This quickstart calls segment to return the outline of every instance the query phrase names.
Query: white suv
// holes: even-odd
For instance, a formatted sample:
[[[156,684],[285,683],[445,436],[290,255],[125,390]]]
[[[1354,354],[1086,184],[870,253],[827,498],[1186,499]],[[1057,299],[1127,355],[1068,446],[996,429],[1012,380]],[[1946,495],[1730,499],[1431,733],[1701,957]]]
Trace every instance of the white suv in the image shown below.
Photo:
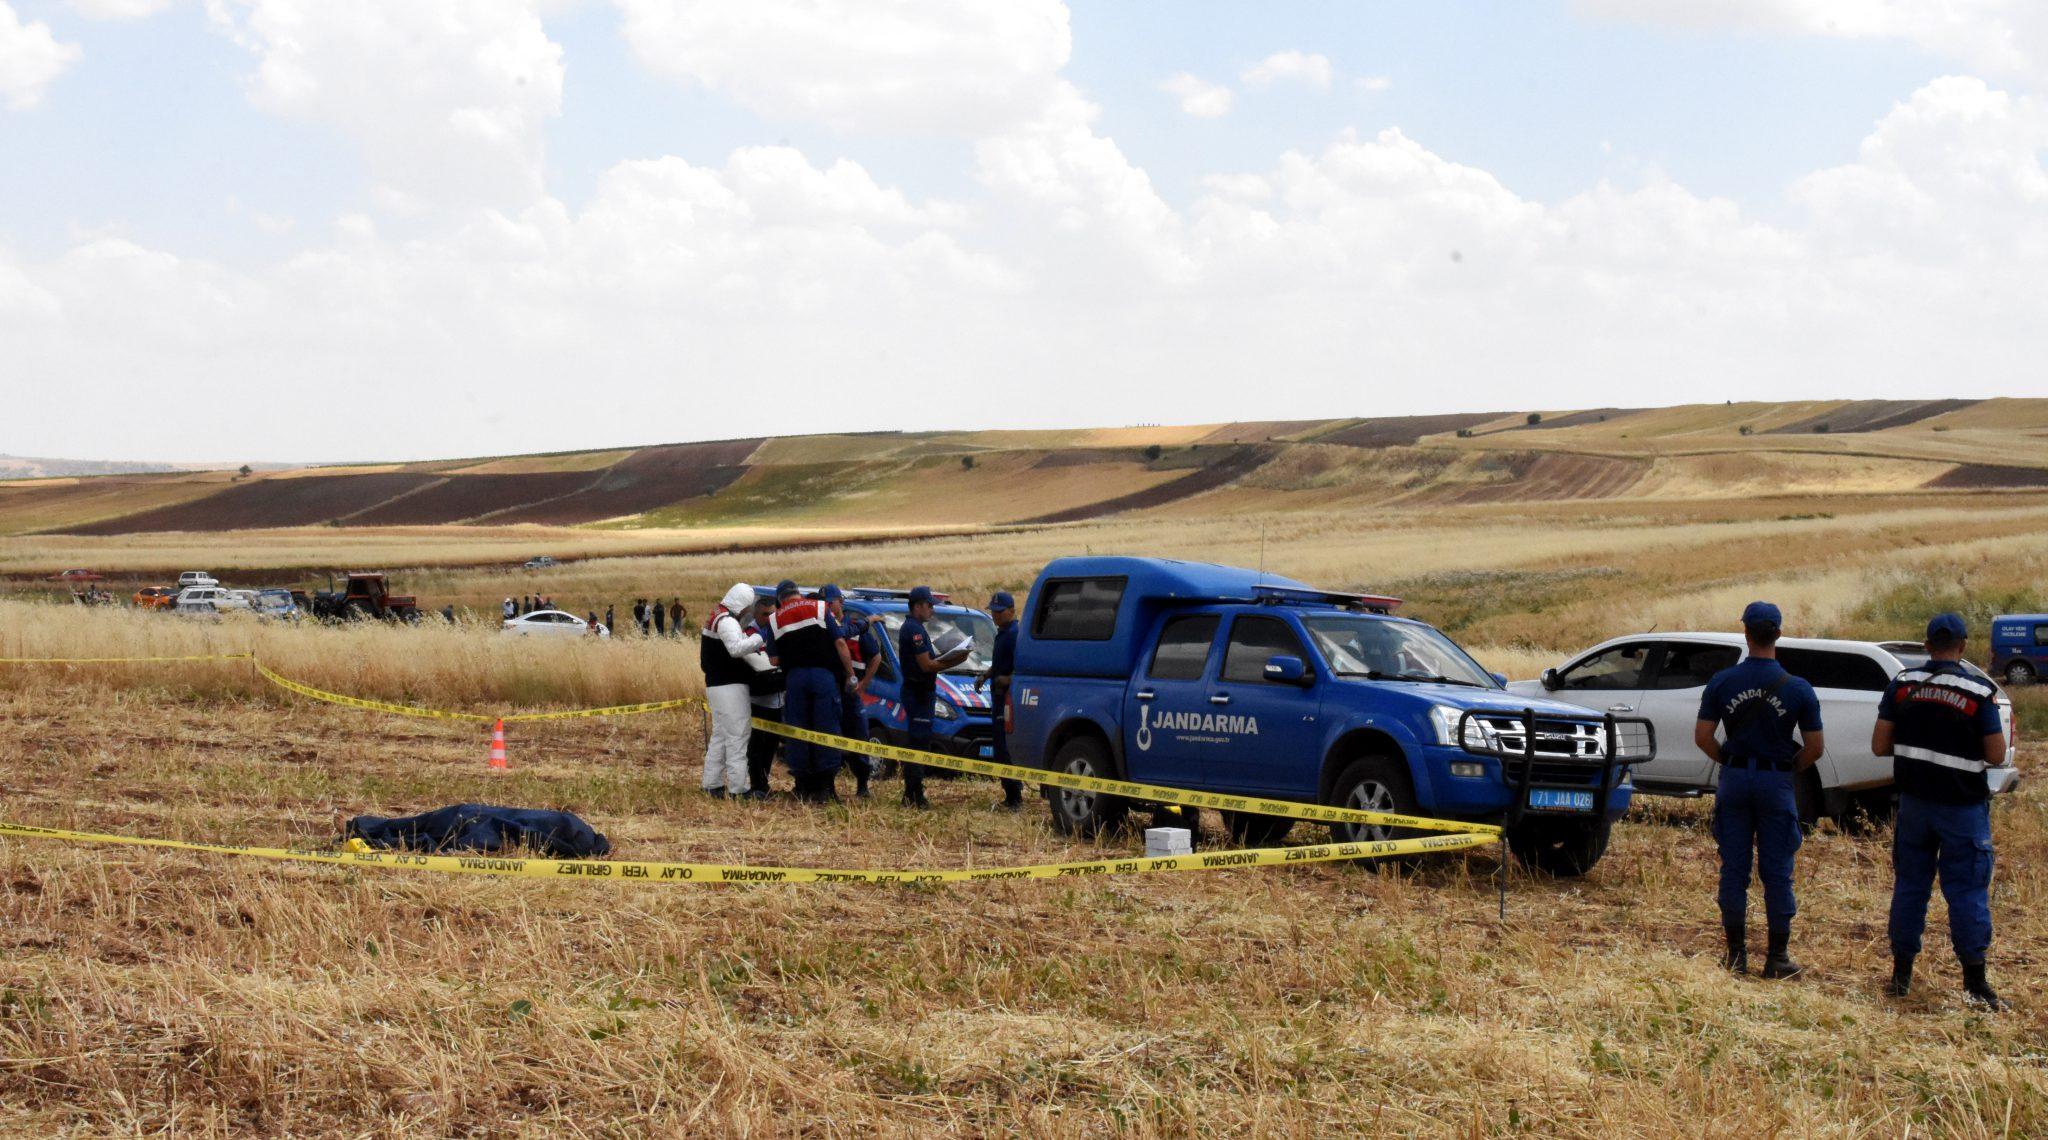
[[[1720,770],[1692,742],[1703,690],[1714,674],[1737,663],[1745,653],[1745,639],[1738,633],[1657,633],[1616,638],[1582,652],[1536,681],[1512,682],[1508,689],[1526,695],[1545,695],[1596,711],[1649,718],[1656,727],[1656,759],[1633,768],[1634,786],[1643,793],[1693,796],[1715,788]],[[1843,816],[1860,800],[1875,815],[1888,810],[1894,761],[1872,755],[1869,746],[1879,701],[1894,675],[1927,660],[1917,646],[1817,639],[1784,638],[1778,644],[1778,658],[1789,672],[1811,683],[1820,701],[1827,744],[1823,755],[1798,783],[1801,816],[1809,822],[1823,815]],[[1987,675],[1965,662],[1974,677],[1993,684],[2009,746],[2015,741],[2012,701]],[[1989,773],[1993,792],[2007,791],[2017,777],[2014,768]]]
[[[251,601],[246,591],[232,591],[216,586],[190,586],[179,593],[174,608],[176,612],[184,614],[215,615],[230,612],[245,612],[251,610]]]
[[[209,573],[205,571],[190,570],[180,573],[177,585],[181,591],[191,587],[217,587],[221,584]]]

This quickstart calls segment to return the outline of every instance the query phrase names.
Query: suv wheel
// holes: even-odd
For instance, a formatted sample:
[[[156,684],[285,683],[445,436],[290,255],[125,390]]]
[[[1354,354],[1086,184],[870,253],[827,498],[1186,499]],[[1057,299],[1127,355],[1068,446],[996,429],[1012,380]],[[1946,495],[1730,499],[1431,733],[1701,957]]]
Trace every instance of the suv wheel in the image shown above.
[[[888,779],[896,776],[898,768],[897,760],[884,757],[868,757],[874,769],[870,779]],[[871,725],[867,734],[868,742],[884,745],[893,745],[893,741],[888,738],[883,729]]]
[[[1128,809],[1128,801],[1120,797],[1046,785],[1043,791],[1050,805],[1053,825],[1060,834],[1082,838],[1092,838],[1120,824]],[[1052,770],[1072,775],[1115,779],[1106,745],[1097,738],[1083,735],[1073,738],[1061,746],[1054,758]]]
[[[1553,819],[1549,820],[1527,820],[1509,831],[1506,837],[1510,851],[1523,864],[1559,878],[1582,876],[1590,870],[1603,855],[1610,841],[1612,825],[1610,820]]]
[[[1261,847],[1274,846],[1284,842],[1297,821],[1292,818],[1242,812],[1223,812],[1224,820],[1234,845],[1242,847]]]
[[[2035,667],[2027,661],[2014,661],[2008,664],[2004,672],[2006,683],[2011,686],[2025,685],[2034,683],[2038,676]]]
[[[1351,762],[1340,773],[1331,790],[1330,803],[1334,806],[1409,815],[1420,814],[1406,767],[1397,760],[1384,756],[1369,756]],[[1333,839],[1340,843],[1361,843],[1413,837],[1422,834],[1411,829],[1360,823],[1332,823],[1330,828]]]

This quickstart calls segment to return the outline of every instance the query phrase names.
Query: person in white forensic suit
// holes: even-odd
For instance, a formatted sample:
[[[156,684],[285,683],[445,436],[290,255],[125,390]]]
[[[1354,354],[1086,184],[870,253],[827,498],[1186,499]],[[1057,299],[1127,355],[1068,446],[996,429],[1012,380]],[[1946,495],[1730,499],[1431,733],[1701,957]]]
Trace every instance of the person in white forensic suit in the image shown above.
[[[758,666],[747,659],[765,648],[762,636],[748,633],[755,596],[752,587],[736,583],[711,611],[700,635],[700,659],[711,720],[701,786],[713,797],[745,796],[750,790],[747,752],[751,733],[751,686]]]

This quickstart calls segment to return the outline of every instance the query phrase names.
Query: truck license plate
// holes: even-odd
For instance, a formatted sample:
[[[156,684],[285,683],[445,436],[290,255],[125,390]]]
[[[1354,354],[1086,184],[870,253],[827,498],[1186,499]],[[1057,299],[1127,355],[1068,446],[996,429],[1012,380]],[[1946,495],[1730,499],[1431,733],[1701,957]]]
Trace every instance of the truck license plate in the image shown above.
[[[1533,810],[1568,811],[1592,811],[1594,804],[1593,792],[1588,791],[1569,791],[1546,789],[1531,789],[1529,807]]]
[[[983,759],[992,759],[993,755],[993,749],[992,745],[980,745],[978,751],[979,757]]]

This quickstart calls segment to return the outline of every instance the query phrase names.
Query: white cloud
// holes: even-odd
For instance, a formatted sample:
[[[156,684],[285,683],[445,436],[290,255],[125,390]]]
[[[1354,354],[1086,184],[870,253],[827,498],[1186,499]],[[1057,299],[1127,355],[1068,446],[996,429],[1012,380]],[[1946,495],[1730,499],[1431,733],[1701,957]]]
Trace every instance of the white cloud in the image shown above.
[[[1333,66],[1326,56],[1293,50],[1274,53],[1241,72],[1241,81],[1248,89],[1264,89],[1282,82],[1300,82],[1320,90],[1329,90],[1333,80]]]
[[[701,84],[767,116],[820,122],[842,131],[976,136],[1025,122],[1043,107],[1072,49],[1067,9],[1059,0],[755,0],[736,4],[702,0],[616,0],[623,15],[622,32],[638,58],[657,73]]]
[[[0,0],[0,103],[13,110],[22,110],[36,105],[51,82],[81,56],[77,45],[58,42],[48,25],[40,22],[23,22],[10,5]]]
[[[1367,94],[1376,94],[1392,89],[1393,81],[1391,77],[1383,75],[1360,76],[1354,80],[1354,85],[1359,92]]]
[[[1710,28],[1739,28],[1834,37],[1901,39],[1995,76],[2024,80],[2038,87],[2048,83],[2048,5],[2038,0],[1664,0],[1576,0],[1580,10],[1604,18]]]
[[[543,129],[560,108],[563,74],[561,51],[542,28],[535,0],[447,0],[432,4],[395,0],[339,4],[320,0],[208,0],[214,21],[259,59],[249,86],[251,101],[272,114],[334,124],[357,144],[378,187],[378,201],[399,212],[480,202],[513,207],[531,201],[541,190]]]
[[[121,21],[141,19],[155,14],[169,7],[171,0],[66,0],[67,7],[81,16],[93,20]]]
[[[1232,107],[1234,92],[1229,88],[1203,80],[1191,73],[1181,72],[1160,83],[1160,90],[1177,98],[1184,113],[1200,118],[1214,118],[1227,114]]]

